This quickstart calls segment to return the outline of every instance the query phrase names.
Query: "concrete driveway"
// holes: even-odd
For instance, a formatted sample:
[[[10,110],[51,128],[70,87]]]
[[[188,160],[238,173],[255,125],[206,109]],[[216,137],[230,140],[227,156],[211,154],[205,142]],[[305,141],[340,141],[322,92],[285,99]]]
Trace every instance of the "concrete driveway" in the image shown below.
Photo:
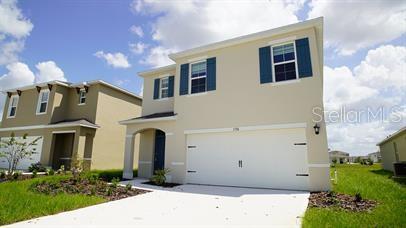
[[[132,180],[133,185],[142,188],[152,190],[150,193],[67,212],[13,224],[9,227],[59,227],[63,226],[70,227],[76,226],[85,227],[98,227],[102,226],[115,227],[121,226],[142,227],[224,227],[255,227],[286,226],[293,227],[300,226],[300,219],[307,208],[309,193],[305,192],[280,190],[258,189],[194,185],[183,185],[170,189],[166,189],[140,184],[142,180]]]

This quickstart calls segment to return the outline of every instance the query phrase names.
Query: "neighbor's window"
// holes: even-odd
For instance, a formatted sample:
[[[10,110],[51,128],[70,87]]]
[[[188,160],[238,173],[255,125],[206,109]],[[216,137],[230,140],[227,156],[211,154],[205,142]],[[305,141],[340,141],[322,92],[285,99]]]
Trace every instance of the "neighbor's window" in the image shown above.
[[[190,86],[192,95],[194,93],[206,92],[206,82],[207,74],[206,61],[202,61],[204,62],[200,62],[192,64],[191,65],[191,80],[190,82],[191,86]]]
[[[86,100],[86,93],[85,89],[83,89],[79,91],[79,104],[85,104]]]
[[[9,118],[14,117],[15,117],[17,109],[18,102],[19,98],[17,95],[14,95],[10,97],[10,100],[8,112],[8,116]]]
[[[41,92],[40,90],[39,96],[37,108],[37,114],[41,114],[46,113],[47,109],[48,102],[49,98],[49,95],[50,91],[48,90],[42,90]]]
[[[161,80],[160,87],[160,98],[167,98],[169,94],[168,95],[169,89],[169,77],[165,77],[160,79]]]
[[[294,43],[287,43],[289,44],[285,44],[272,47],[273,65],[274,68],[275,82],[290,80],[297,79],[296,63],[295,52],[295,48]]]

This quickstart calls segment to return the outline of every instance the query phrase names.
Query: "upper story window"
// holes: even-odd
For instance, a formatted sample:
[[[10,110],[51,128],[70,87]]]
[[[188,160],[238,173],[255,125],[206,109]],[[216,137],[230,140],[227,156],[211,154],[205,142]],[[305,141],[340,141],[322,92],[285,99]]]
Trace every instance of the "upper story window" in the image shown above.
[[[48,90],[41,90],[39,94],[38,102],[37,107],[37,114],[42,114],[46,113],[49,99],[49,95],[50,91]]]
[[[9,107],[8,109],[8,113],[7,117],[10,118],[14,118],[16,114],[19,98],[17,95],[14,95],[10,97]]]
[[[169,97],[169,77],[165,77],[160,79],[160,98],[165,98]]]
[[[191,64],[191,73],[190,82],[191,94],[195,93],[206,92],[207,88],[206,84],[207,80],[207,69],[206,60],[201,62]]]
[[[290,80],[297,79],[298,77],[297,72],[295,47],[294,42],[275,46],[272,47],[273,69],[275,77],[275,82]]]
[[[86,91],[85,89],[81,89],[79,92],[79,105],[84,105],[86,102]]]

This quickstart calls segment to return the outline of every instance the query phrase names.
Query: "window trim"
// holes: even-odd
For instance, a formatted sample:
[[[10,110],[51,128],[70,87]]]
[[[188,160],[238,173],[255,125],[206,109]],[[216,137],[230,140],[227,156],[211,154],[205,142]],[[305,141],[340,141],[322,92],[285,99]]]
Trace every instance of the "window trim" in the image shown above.
[[[50,90],[48,89],[44,89],[40,91],[38,95],[37,107],[36,111],[36,115],[43,115],[47,113],[48,109],[49,102],[50,96]],[[48,92],[48,98],[46,103],[46,107],[44,112],[40,112],[40,107],[42,102],[41,101],[42,94],[46,92]]]
[[[272,45],[270,49],[271,53],[272,67],[272,83],[278,83],[289,81],[291,81],[300,80],[298,72],[297,56],[296,49],[295,41],[293,40],[294,41],[289,41],[276,44]],[[285,45],[287,44],[293,44],[294,52],[295,59],[293,60],[286,61],[275,64],[274,59],[273,52],[273,48],[276,47]],[[293,62],[295,63],[295,69],[296,79],[294,79],[279,81],[277,82],[276,79],[275,69],[275,65],[278,65],[290,63]]]
[[[9,103],[7,113],[7,118],[15,118],[17,113],[18,106],[19,100],[19,96],[17,95],[12,95],[9,99]],[[15,112],[13,116],[9,115],[11,114],[11,108],[13,107],[12,104],[12,100],[15,98],[17,98],[17,103],[15,107]]]
[[[207,59],[203,59],[205,60],[200,60],[193,62],[189,63],[189,73],[188,90],[188,95],[191,95],[205,93],[209,92],[207,90]],[[196,77],[192,79],[192,65],[195,64],[201,63],[204,62],[206,63],[206,75],[204,76]],[[200,79],[201,78],[206,78],[206,84],[205,91],[196,93],[192,93],[192,80],[196,79]]]
[[[79,100],[78,105],[82,106],[80,105],[86,105],[87,95],[86,91],[83,87],[83,89],[80,89],[79,94]],[[83,91],[85,95],[84,98],[85,98],[85,102],[83,103],[81,103],[82,96],[81,95]]]
[[[159,94],[158,98],[159,100],[168,99],[170,98],[169,95],[169,76],[161,76],[163,77],[159,77]],[[162,86],[162,82],[165,78],[166,79],[168,80],[168,85],[166,89],[167,89],[168,95],[167,97],[162,97],[162,91],[163,87]]]

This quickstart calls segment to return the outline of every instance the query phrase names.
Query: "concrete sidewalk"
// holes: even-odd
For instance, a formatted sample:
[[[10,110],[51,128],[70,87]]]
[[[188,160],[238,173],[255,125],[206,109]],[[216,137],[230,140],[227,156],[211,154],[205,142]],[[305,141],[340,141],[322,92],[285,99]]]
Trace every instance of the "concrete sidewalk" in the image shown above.
[[[150,186],[141,184],[142,180],[132,180],[133,185],[138,187],[153,190],[150,193],[67,212],[26,221],[10,225],[9,227],[260,227],[281,226],[296,227],[300,226],[300,218],[305,212],[308,202],[309,192],[278,190],[258,189],[194,185],[182,185],[170,189]]]

